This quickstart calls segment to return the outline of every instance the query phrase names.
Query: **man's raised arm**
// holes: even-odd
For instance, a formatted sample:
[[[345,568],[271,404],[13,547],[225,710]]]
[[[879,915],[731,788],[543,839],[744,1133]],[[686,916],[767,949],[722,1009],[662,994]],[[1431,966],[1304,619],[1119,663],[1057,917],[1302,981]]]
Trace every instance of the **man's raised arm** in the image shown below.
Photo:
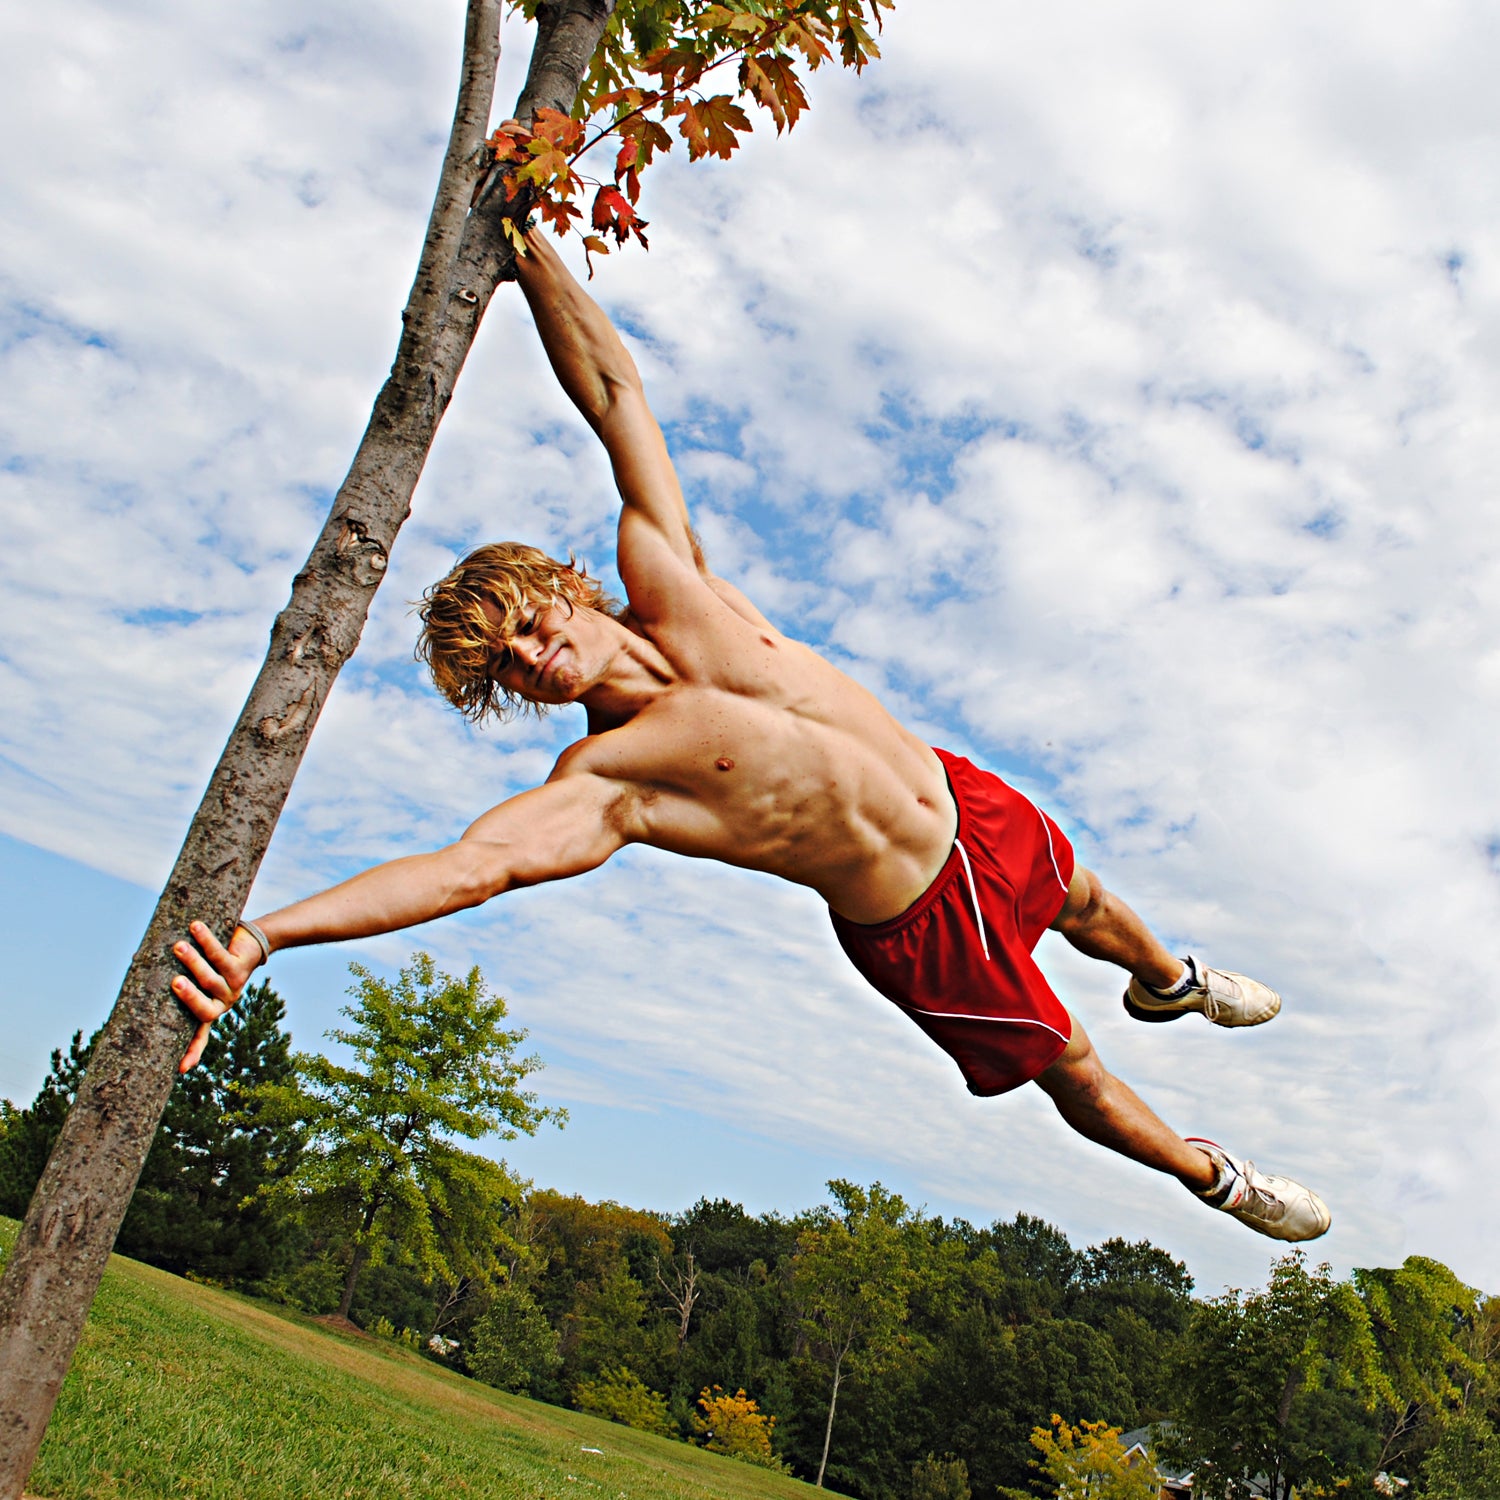
[[[665,546],[672,556],[698,570],[701,564],[684,500],[662,433],[648,405],[637,367],[605,314],[566,268],[546,236],[536,228],[527,235],[527,255],[518,258],[517,275],[545,350],[561,385],[605,446],[624,507],[621,521],[620,554],[621,575],[635,607],[637,587],[650,582],[653,549]]]
[[[580,874],[599,866],[628,841],[629,795],[619,783],[587,773],[560,776],[502,803],[475,822],[456,843],[432,853],[410,856],[379,865],[320,893],[264,916],[256,924],[271,950],[340,941],[394,931],[479,905],[506,891]],[[233,1005],[264,955],[249,929],[237,928],[226,948],[203,923],[191,924],[191,940],[176,943],[174,953],[191,975],[173,979],[173,994],[200,1024],[180,1067],[184,1072],[199,1061],[211,1024]]]

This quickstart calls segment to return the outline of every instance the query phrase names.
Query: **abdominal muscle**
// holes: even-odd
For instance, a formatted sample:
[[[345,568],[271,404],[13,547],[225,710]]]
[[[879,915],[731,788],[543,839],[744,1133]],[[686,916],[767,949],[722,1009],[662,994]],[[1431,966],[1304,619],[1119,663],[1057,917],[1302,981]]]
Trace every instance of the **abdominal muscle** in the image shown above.
[[[930,748],[896,722],[867,691],[809,652],[812,661],[768,693],[678,683],[626,724],[583,743],[580,769],[619,779],[631,787],[630,841],[770,873],[816,890],[839,915],[858,923],[878,923],[899,915],[927,889],[949,856],[958,820],[942,764]],[[816,692],[801,701],[783,691],[805,675]]]

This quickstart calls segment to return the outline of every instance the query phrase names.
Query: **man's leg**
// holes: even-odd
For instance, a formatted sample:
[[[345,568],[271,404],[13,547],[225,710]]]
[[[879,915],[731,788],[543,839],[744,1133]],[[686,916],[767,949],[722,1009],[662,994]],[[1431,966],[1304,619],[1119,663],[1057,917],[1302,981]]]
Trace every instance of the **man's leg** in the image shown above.
[[[1212,1206],[1225,1211],[1258,1232],[1283,1241],[1306,1241],[1326,1233],[1332,1218],[1319,1196],[1291,1179],[1259,1171],[1253,1164],[1233,1157],[1211,1142],[1196,1143],[1176,1135],[1128,1086],[1107,1071],[1075,1017],[1072,1038],[1062,1056],[1034,1080],[1053,1101],[1066,1123],[1085,1137],[1156,1170],[1172,1175]]]
[[[1065,1121],[1083,1136],[1140,1163],[1173,1176],[1194,1192],[1208,1192],[1218,1179],[1218,1169],[1207,1153],[1186,1141],[1163,1122],[1132,1089],[1105,1069],[1084,1030],[1074,1017],[1072,1038],[1062,1056],[1034,1081],[1050,1096]]]
[[[1080,866],[1075,869],[1062,909],[1052,924],[1072,945],[1090,957],[1114,963],[1145,984],[1158,989],[1170,988],[1181,977],[1184,966],[1149,930],[1142,919],[1118,897],[1106,889],[1096,874]]]
[[[1281,1007],[1280,995],[1267,986],[1242,974],[1207,967],[1192,959],[1191,968],[1165,948],[1130,907],[1105,888],[1093,871],[1076,868],[1062,907],[1052,926],[1084,954],[1119,965],[1133,977],[1125,995],[1125,1008],[1136,1020],[1169,1022],[1189,1012],[1199,1012],[1216,1025],[1231,1027],[1258,1025],[1275,1018]]]

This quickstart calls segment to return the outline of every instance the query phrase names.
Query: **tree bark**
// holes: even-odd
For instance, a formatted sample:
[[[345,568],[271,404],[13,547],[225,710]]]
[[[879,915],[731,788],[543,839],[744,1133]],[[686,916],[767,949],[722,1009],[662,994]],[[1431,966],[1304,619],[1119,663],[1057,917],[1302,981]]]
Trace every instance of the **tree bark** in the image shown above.
[[[321,709],[339,670],[354,650],[430,447],[490,298],[500,280],[514,276],[513,251],[499,229],[504,204],[494,194],[475,213],[468,210],[493,101],[501,0],[469,0],[461,80],[450,139],[395,359],[325,525],[272,628],[268,653],[192,823],[35,1194],[0,1285],[0,1500],[16,1500],[29,1474],[107,1259],[166,1104],[192,1025],[169,991],[177,967],[170,948],[194,917],[223,932],[239,917]],[[570,110],[615,0],[545,0],[517,117],[528,120],[540,106]]]

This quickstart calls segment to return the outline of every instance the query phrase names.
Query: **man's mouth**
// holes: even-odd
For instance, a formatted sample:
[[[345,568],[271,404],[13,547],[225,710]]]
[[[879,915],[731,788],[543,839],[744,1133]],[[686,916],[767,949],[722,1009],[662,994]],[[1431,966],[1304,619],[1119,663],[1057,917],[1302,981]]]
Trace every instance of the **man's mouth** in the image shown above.
[[[558,641],[539,663],[536,669],[536,680],[538,684],[542,683],[554,664],[563,648],[564,643]]]

